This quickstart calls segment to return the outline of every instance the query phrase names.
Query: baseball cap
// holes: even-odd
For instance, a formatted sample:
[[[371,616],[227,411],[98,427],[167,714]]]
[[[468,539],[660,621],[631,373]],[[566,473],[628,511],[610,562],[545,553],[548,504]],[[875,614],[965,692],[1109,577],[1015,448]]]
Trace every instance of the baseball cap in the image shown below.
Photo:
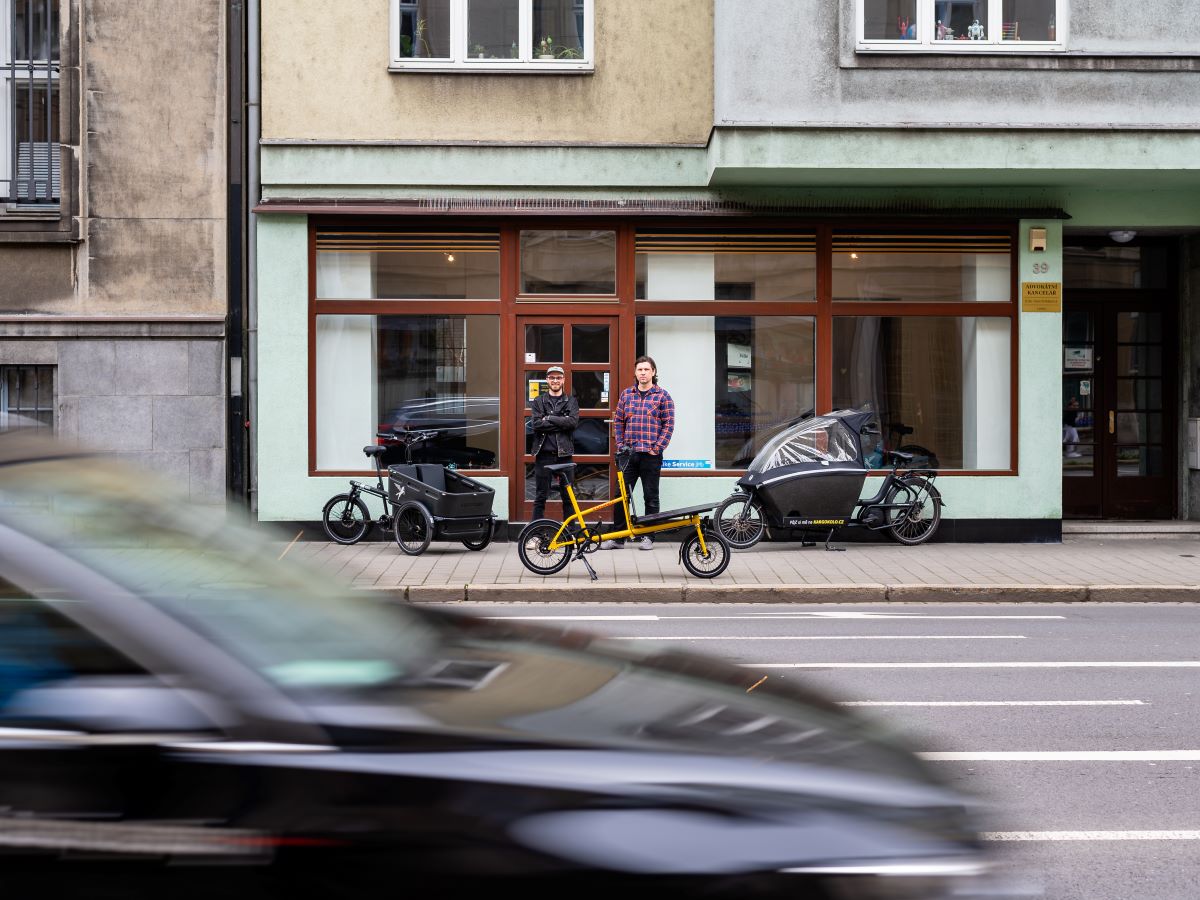
[[[555,373],[561,374],[565,374],[564,369],[560,366],[555,365],[548,368],[547,371],[547,375]]]

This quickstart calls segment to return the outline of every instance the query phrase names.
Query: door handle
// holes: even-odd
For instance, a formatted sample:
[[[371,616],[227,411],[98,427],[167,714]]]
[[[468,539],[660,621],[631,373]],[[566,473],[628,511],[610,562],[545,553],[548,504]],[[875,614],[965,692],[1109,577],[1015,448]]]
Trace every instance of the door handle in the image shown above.
[[[1115,434],[1115,412],[1111,410],[1108,413],[1108,430],[1109,434]]]

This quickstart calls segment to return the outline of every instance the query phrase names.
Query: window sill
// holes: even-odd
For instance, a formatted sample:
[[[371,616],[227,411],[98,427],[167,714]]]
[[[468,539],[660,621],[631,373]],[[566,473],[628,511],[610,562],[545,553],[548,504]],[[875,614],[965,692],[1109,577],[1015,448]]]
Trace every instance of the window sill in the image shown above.
[[[561,62],[539,61],[513,63],[508,61],[493,62],[485,60],[464,62],[401,62],[393,60],[389,65],[388,71],[395,74],[408,73],[431,74],[478,75],[500,74],[505,75],[591,75],[594,71],[594,64],[589,62]]]
[[[1003,44],[972,41],[949,41],[942,44],[934,45],[899,42],[861,43],[856,45],[855,51],[859,53],[906,55],[1007,55],[1011,54],[1034,55],[1061,54],[1066,52],[1066,46],[1060,42],[1026,41],[1007,42]]]

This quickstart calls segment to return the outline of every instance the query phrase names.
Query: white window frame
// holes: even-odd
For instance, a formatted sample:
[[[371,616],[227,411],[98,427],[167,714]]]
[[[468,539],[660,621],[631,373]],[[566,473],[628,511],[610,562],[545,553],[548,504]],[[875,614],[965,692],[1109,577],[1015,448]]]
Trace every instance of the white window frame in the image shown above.
[[[12,145],[14,124],[11,120],[13,105],[10,64],[15,53],[11,30],[12,0],[0,0],[0,215],[7,211],[29,208],[47,210],[54,207],[55,203],[40,203],[29,207],[3,202],[12,192],[12,180],[17,175],[12,170]],[[34,60],[35,78],[44,82],[49,68],[50,78],[56,89],[59,82],[58,59],[52,60]],[[28,61],[18,60],[22,65]]]
[[[984,23],[986,40],[935,40],[935,0],[916,0],[917,35],[915,40],[868,40],[864,38],[866,0],[856,0],[856,51],[871,53],[976,54],[1025,54],[1060,53],[1066,51],[1069,4],[1068,0],[1055,0],[1055,41],[1005,40],[1001,38],[1003,19],[1003,0],[988,0],[988,22]]]
[[[467,21],[470,0],[450,0],[450,33],[451,57],[439,59],[417,59],[400,56],[401,18],[402,0],[390,0],[390,71],[501,73],[572,73],[591,72],[594,68],[594,0],[574,0],[576,8],[582,11],[584,18],[584,45],[582,58],[573,60],[538,60],[533,44],[533,0],[519,0],[518,59],[470,59],[467,44]]]

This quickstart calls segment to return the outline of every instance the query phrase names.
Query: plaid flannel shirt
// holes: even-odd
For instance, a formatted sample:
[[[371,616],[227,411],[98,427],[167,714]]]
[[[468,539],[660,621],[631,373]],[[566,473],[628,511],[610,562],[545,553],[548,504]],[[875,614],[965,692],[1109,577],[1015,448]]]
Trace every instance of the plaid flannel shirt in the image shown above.
[[[674,429],[675,419],[674,403],[669,393],[655,384],[646,392],[639,391],[636,385],[622,390],[614,418],[614,430],[617,447],[628,444],[635,452],[648,452],[661,455],[669,443]]]

